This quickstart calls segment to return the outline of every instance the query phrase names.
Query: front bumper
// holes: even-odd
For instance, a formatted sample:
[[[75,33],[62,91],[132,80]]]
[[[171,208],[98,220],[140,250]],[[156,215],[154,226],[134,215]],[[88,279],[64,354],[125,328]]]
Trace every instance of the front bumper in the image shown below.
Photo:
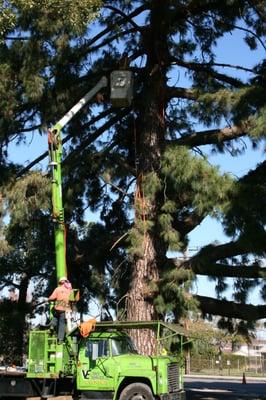
[[[179,390],[181,391],[171,393],[163,394],[159,396],[160,400],[185,400],[186,397],[185,392],[184,390]]]

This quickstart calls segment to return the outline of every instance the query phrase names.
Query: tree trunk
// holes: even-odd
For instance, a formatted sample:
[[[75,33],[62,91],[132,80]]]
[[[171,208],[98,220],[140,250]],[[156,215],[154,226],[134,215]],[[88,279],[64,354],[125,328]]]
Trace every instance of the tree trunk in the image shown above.
[[[153,303],[153,294],[149,284],[155,280],[157,283],[159,277],[154,248],[152,239],[150,235],[146,233],[143,239],[143,249],[144,253],[143,258],[140,258],[135,262],[132,277],[132,281],[129,293],[127,299],[127,319],[133,321],[147,321],[157,319],[157,315]],[[139,352],[142,354],[150,355],[155,353],[156,349],[156,340],[155,333],[151,330],[146,331],[134,330],[130,334]]]
[[[138,233],[138,242],[141,243],[133,259],[132,268],[131,284],[127,298],[127,320],[138,321],[150,321],[158,318],[153,302],[155,294],[150,284],[159,280],[159,271],[158,267],[165,256],[166,250],[165,245],[159,236],[157,227],[158,211],[160,208],[160,201],[158,192],[152,193],[146,193],[145,186],[151,175],[156,176],[159,180],[157,173],[162,152],[161,143],[161,138],[164,131],[164,127],[161,109],[161,105],[158,101],[154,100],[143,109],[143,113],[140,118],[139,145],[138,157],[139,166],[137,183],[135,193],[135,221],[134,228]],[[156,340],[154,332],[150,330],[145,332],[141,331],[132,333],[132,337],[139,351],[143,354],[149,355],[154,353],[156,348]],[[160,90],[158,88],[157,95]]]
[[[25,272],[22,273],[19,289],[19,295],[17,307],[18,308],[17,321],[16,330],[17,328],[17,343],[16,341],[17,354],[21,360],[22,363],[23,357],[26,351],[25,347],[26,345],[26,330],[27,326],[26,317],[28,311],[27,300],[27,292],[29,284],[30,279],[29,275]]]
[[[190,355],[190,349],[187,349],[185,356],[185,374],[189,375],[191,371],[191,367],[190,360],[191,362]]]
[[[165,10],[165,3],[161,1],[155,1],[151,10],[151,22],[143,37],[145,44],[147,57],[145,69],[146,77],[141,96],[142,102],[138,104],[138,119],[136,125],[136,158],[137,184],[135,194],[135,229],[143,236],[141,253],[137,252],[132,263],[131,285],[127,297],[127,320],[148,321],[158,319],[154,304],[155,290],[151,288],[150,283],[159,281],[159,267],[164,259],[166,252],[166,245],[158,234],[158,213],[160,209],[163,196],[161,196],[159,186],[155,187],[160,178],[159,174],[161,158],[164,150],[164,140],[166,131],[165,120],[165,110],[166,106],[165,91],[167,79],[166,74],[162,61],[168,54],[165,25],[162,16]],[[156,346],[155,332],[149,331],[133,332],[132,337],[139,351],[147,355],[154,353]],[[151,179],[156,179],[150,183],[150,194],[145,191],[146,183]]]
[[[135,220],[134,229],[137,231],[139,247],[136,251],[132,265],[131,285],[127,297],[127,319],[137,321],[150,321],[158,318],[153,302],[155,294],[150,284],[159,280],[159,271],[158,266],[165,255],[165,247],[156,230],[158,214],[158,210],[160,207],[160,202],[158,198],[158,193],[146,193],[145,186],[151,175],[156,176],[162,152],[161,146],[162,124],[162,120],[160,110],[161,106],[154,100],[143,110],[143,114],[140,119],[139,144],[139,166],[137,183],[135,193]],[[149,330],[147,331],[138,331],[130,333],[140,353],[150,355],[154,353],[156,349],[156,337],[153,331]]]

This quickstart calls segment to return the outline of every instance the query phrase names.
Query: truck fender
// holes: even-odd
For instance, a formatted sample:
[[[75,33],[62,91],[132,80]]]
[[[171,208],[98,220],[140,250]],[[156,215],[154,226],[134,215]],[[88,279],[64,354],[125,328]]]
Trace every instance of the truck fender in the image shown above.
[[[154,400],[154,397],[150,387],[148,384],[140,382],[133,382],[135,383],[131,383],[123,388],[121,392],[118,400],[129,400],[136,396],[136,398],[146,400]]]

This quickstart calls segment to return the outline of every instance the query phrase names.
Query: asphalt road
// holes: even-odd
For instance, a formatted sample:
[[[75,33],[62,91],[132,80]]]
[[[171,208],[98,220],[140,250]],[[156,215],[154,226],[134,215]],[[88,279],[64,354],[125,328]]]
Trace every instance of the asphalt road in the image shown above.
[[[252,380],[246,379],[247,383],[243,384],[241,378],[237,379],[231,379],[230,377],[221,379],[217,377],[208,378],[196,377],[185,377],[186,400],[245,400],[249,399],[256,400],[266,400],[266,380]]]
[[[247,378],[247,384],[242,384],[242,378],[233,379],[229,377],[225,377],[221,378],[217,377],[206,378],[201,376],[186,376],[185,380],[186,400],[266,400],[266,380],[256,380]],[[72,400],[72,396],[60,396],[49,399],[52,400]],[[40,398],[32,398],[28,400],[40,400]]]

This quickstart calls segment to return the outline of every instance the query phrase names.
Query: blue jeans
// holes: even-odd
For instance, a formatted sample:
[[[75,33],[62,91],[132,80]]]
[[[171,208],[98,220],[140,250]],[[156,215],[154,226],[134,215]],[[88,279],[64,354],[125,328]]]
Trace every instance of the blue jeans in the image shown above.
[[[57,337],[59,342],[63,342],[65,334],[65,311],[59,311],[54,309],[53,312],[53,319],[52,319],[50,327],[56,329],[57,327]]]

